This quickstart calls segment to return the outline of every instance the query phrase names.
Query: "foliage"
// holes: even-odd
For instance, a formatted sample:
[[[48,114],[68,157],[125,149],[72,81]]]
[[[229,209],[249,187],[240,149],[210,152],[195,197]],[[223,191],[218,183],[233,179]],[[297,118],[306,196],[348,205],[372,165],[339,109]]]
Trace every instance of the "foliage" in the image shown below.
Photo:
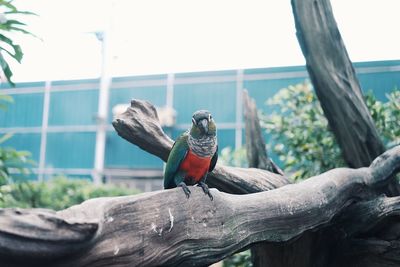
[[[21,64],[23,53],[20,45],[14,43],[14,41],[7,35],[12,32],[34,35],[25,29],[26,24],[14,18],[15,16],[26,15],[35,15],[34,13],[26,11],[20,11],[12,4],[12,0],[0,0],[0,64],[1,68],[9,83],[13,84],[11,78],[13,74],[7,61],[5,57],[4,58],[4,53]]]
[[[270,134],[272,139],[277,143],[272,146],[268,145],[273,152],[278,155],[281,162],[283,163],[285,172],[291,174],[294,179],[300,179],[314,175],[326,171],[335,167],[345,166],[339,147],[335,141],[334,136],[328,129],[328,124],[318,100],[313,91],[309,83],[304,83],[282,89],[275,95],[267,101],[267,104],[277,107],[276,111],[269,116],[262,115],[262,126]]]
[[[13,75],[9,65],[4,56],[4,53],[13,59],[20,63],[22,59],[23,55],[21,47],[13,42],[14,41],[5,35],[15,32],[33,35],[25,29],[26,24],[14,18],[15,16],[26,15],[35,15],[34,13],[25,11],[20,11],[12,4],[12,0],[0,0],[0,66],[9,83],[13,84],[11,77]],[[30,158],[30,153],[26,151],[18,151],[11,147],[0,147],[0,186],[6,184],[13,180],[19,175],[29,173],[29,169],[34,163]],[[11,96],[0,94],[0,109],[4,111],[6,110],[8,104],[13,103],[13,99]],[[8,133],[0,137],[0,145],[12,137],[12,134]]]
[[[386,95],[388,101],[383,103],[377,100],[371,91],[368,92],[365,97],[366,103],[370,111],[372,118],[373,118],[379,132],[381,138],[387,147],[390,148],[400,144],[400,90],[396,88],[393,91]]]
[[[247,250],[242,252],[234,254],[234,255],[223,260],[223,267],[252,267],[253,265],[251,261],[251,254],[250,250]]]
[[[0,110],[6,111],[5,110],[7,109],[8,105],[9,104],[14,103],[14,101],[12,97],[8,95],[2,94],[0,92]]]
[[[31,160],[31,156],[30,152],[26,151],[18,151],[11,147],[6,147],[0,146],[0,186],[4,185],[12,181],[16,181],[18,176],[30,173],[30,168],[35,164],[33,160]],[[13,97],[6,95],[0,95],[0,109],[6,110],[8,104],[13,102]],[[8,133],[0,136],[0,145],[1,145],[12,137],[12,133]]]
[[[267,101],[267,104],[277,107],[276,111],[270,115],[262,115],[262,125],[271,136],[273,140],[278,142],[269,148],[278,155],[285,168],[285,172],[291,174],[294,179],[301,179],[315,175],[337,167],[345,166],[340,149],[336,142],[334,135],[329,130],[328,122],[323,113],[322,109],[316,96],[309,83],[304,83],[282,89],[272,98]],[[387,93],[388,102],[385,103],[379,102],[371,92],[367,93],[365,97],[367,105],[377,126],[379,133],[386,145],[390,147],[400,143],[400,128],[398,123],[400,116],[400,92],[396,89],[388,95]]]
[[[232,150],[232,148],[230,147],[226,147],[221,150],[221,152],[219,158],[219,162],[225,165],[231,166],[242,167],[248,167],[248,165],[246,155],[246,151],[245,147],[242,147],[238,149]]]
[[[0,186],[4,185],[17,180],[21,175],[25,175],[30,173],[30,168],[36,163],[29,157],[31,156],[30,152],[26,151],[18,151],[11,147],[0,147]],[[13,135],[6,134],[0,138],[0,143],[11,137]]]
[[[136,194],[139,192],[134,189],[130,189],[109,185],[104,185],[96,186],[91,181],[80,179],[69,179],[62,176],[53,178],[49,181],[43,182],[30,181],[24,182],[14,183],[7,185],[0,186],[0,207],[42,208],[47,208],[57,210],[65,209],[73,205],[78,204],[88,199],[92,198],[108,196],[118,196]]]
[[[334,168],[346,166],[334,136],[329,130],[329,126],[318,100],[309,83],[307,82],[281,89],[275,96],[267,100],[267,104],[273,107],[275,111],[270,115],[261,114],[261,124],[274,142],[268,143],[268,149],[278,156],[286,173],[290,175],[295,180],[313,176]],[[400,115],[400,90],[396,89],[386,95],[388,101],[384,102],[377,100],[372,91],[367,92],[364,97],[368,108],[375,123],[378,131],[385,145],[389,148],[400,144],[400,129],[399,125]],[[221,160],[224,164],[242,167],[246,166],[246,153],[244,148],[234,151],[230,148],[224,148],[221,152]]]

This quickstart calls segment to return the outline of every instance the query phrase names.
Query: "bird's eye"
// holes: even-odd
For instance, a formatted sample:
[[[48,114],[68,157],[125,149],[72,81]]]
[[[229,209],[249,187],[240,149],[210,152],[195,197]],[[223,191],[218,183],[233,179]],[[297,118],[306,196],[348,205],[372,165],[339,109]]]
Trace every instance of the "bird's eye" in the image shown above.
[[[194,124],[196,124],[196,122],[194,118],[192,118],[193,125]]]

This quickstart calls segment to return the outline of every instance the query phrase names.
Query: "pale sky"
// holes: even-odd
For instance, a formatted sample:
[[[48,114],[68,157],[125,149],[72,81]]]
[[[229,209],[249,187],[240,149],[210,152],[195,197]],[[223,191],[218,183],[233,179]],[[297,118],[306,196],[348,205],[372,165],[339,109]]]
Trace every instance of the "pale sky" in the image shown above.
[[[109,66],[111,76],[118,76],[231,69],[300,65],[305,63],[296,38],[290,0],[204,0],[200,1],[188,0],[141,0],[18,0],[14,2],[19,9],[33,11],[40,16],[21,19],[29,24],[29,29],[43,39],[39,40],[28,36],[16,35],[15,39],[22,47],[25,54],[22,64],[12,64],[14,72],[14,81],[32,81],[95,78],[100,76],[101,66],[101,44],[91,32],[110,29],[110,52],[114,58]],[[331,0],[335,17],[352,61],[364,61],[400,59],[400,49],[399,20],[400,0]]]

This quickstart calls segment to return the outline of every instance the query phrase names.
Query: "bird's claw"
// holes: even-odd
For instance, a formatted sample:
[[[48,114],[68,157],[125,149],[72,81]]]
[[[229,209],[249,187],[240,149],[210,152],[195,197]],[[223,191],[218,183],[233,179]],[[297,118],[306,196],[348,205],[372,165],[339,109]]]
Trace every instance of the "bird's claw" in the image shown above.
[[[206,195],[208,195],[211,200],[212,201],[213,201],[213,197],[208,187],[204,182],[200,182],[199,185],[203,190]]]
[[[180,182],[182,183],[178,184],[179,187],[183,187],[182,188],[187,198],[189,198],[191,194],[191,192],[188,187],[184,182]]]

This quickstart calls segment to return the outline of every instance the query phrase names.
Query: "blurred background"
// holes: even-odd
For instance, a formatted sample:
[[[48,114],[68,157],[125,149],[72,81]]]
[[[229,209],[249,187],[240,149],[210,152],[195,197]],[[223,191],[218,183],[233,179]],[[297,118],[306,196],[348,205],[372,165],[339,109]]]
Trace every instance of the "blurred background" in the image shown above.
[[[222,161],[236,165],[245,165],[242,147],[244,143],[244,125],[242,111],[242,90],[247,89],[265,116],[264,125],[267,142],[273,144],[271,158],[283,165],[289,162],[282,147],[272,141],[267,141],[279,132],[271,132],[268,115],[278,113],[279,99],[270,100],[284,88],[290,92],[302,92],[311,93],[304,59],[297,41],[290,1],[164,1],[16,0],[11,3],[19,10],[33,12],[37,15],[3,11],[1,20],[8,21],[12,18],[27,24],[20,27],[36,36],[12,29],[7,33],[14,43],[20,45],[24,54],[20,64],[2,51],[13,73],[11,78],[15,85],[6,82],[4,73],[0,91],[3,96],[6,108],[0,111],[0,133],[3,152],[3,175],[5,181],[48,181],[57,176],[63,184],[78,178],[97,184],[106,183],[141,191],[157,190],[162,188],[163,162],[120,138],[111,126],[113,116],[124,111],[132,98],[148,100],[158,108],[161,121],[166,133],[174,138],[190,127],[192,113],[199,109],[207,109],[212,112],[218,126],[218,138]],[[371,95],[371,105],[383,105],[389,101],[388,95],[400,86],[400,56],[397,13],[400,8],[399,2],[394,0],[379,1],[375,0],[359,1],[331,0],[334,14],[363,89]],[[6,150],[14,152],[16,158],[5,168]],[[290,101],[290,94],[280,100]]]

